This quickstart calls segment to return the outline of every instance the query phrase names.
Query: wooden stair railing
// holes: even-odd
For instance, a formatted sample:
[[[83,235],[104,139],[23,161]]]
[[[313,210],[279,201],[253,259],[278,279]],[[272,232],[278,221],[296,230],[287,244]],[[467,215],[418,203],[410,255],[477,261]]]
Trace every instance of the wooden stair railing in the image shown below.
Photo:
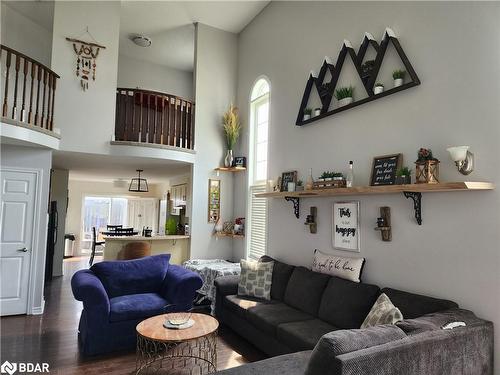
[[[187,149],[194,149],[194,102],[170,94],[140,89],[124,88],[117,88],[116,97],[115,141],[129,141],[172,146]]]
[[[33,59],[9,47],[0,44],[0,69],[4,78],[2,83],[3,87],[2,113],[2,117],[22,122],[52,131],[54,124],[54,107],[56,83],[59,76],[49,68]],[[13,65],[13,73],[10,72]],[[23,81],[19,83],[20,78]],[[10,82],[12,78],[14,82]]]

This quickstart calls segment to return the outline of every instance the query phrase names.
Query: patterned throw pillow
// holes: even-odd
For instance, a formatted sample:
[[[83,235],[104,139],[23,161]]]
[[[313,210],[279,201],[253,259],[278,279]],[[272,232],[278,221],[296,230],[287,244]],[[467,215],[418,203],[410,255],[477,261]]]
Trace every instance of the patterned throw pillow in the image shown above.
[[[316,272],[323,273],[359,283],[361,280],[361,274],[364,266],[365,258],[340,257],[341,256],[329,255],[324,253],[316,249],[314,253],[312,265],[312,270]]]
[[[404,319],[403,318],[402,314],[398,308],[394,306],[388,296],[384,293],[382,293],[374,304],[369,313],[362,324],[361,328],[366,328],[378,325],[390,324],[394,324]]]
[[[240,261],[241,271],[238,287],[238,295],[243,296],[248,296],[261,298],[266,300],[270,300],[270,296],[272,281],[272,275],[274,262],[268,262],[264,263],[242,260]]]

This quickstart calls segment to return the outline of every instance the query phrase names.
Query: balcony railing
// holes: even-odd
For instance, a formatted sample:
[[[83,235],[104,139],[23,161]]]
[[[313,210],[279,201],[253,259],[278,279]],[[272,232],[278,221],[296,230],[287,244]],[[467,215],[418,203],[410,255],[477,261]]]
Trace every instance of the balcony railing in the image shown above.
[[[48,130],[52,131],[54,124],[54,104],[57,78],[60,78],[57,74],[47,67],[33,59],[4,45],[0,45],[0,58],[1,62],[3,99],[2,104],[2,117],[23,122],[32,125]]]
[[[138,89],[118,88],[116,94],[115,141],[129,141],[172,146],[187,149],[194,149],[194,103],[176,96],[164,93]]]

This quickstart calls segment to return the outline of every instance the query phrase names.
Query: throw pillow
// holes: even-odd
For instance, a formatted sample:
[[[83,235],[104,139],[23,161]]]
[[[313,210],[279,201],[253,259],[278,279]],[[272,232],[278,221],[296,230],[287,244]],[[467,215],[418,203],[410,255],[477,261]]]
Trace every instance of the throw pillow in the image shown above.
[[[243,296],[248,296],[260,298],[267,300],[270,300],[271,287],[272,283],[272,277],[274,262],[267,262],[265,263],[241,260],[240,264],[241,268],[241,272],[238,287],[238,295]]]
[[[325,254],[316,249],[314,252],[312,267],[313,271],[327,274],[355,282],[361,282],[361,275],[365,260],[365,258],[359,258],[343,257]]]
[[[373,326],[387,324],[394,324],[404,319],[403,318],[402,314],[398,308],[394,306],[389,298],[386,294],[382,293],[377,300],[371,309],[361,327],[362,328],[372,327]]]

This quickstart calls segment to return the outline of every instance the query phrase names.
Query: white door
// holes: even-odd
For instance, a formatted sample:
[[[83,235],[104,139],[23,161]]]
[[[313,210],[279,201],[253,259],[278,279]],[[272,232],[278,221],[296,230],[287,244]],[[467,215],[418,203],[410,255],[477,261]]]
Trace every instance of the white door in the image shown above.
[[[1,170],[1,180],[0,236],[0,316],[27,313],[28,295],[35,211],[37,180],[37,172],[23,171]]]

